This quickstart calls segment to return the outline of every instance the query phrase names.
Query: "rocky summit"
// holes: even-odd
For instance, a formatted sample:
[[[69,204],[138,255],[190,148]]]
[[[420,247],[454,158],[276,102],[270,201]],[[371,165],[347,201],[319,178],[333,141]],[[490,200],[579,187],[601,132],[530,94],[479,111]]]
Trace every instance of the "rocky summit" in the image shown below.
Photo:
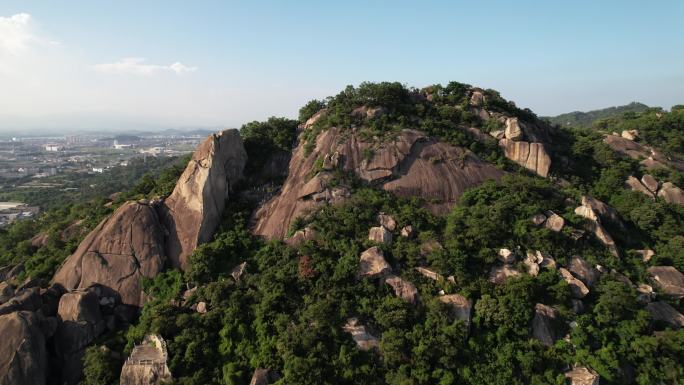
[[[684,214],[682,133],[684,106],[663,109],[646,107],[594,121],[583,115],[581,126],[553,124],[503,98],[498,92],[455,82],[416,89],[389,82],[352,85],[336,95],[304,105],[297,119],[273,117],[207,136],[189,157],[177,159],[157,175],[147,175],[129,190],[117,187],[118,194],[67,205],[0,230],[0,385],[313,384],[679,384],[684,376]]]

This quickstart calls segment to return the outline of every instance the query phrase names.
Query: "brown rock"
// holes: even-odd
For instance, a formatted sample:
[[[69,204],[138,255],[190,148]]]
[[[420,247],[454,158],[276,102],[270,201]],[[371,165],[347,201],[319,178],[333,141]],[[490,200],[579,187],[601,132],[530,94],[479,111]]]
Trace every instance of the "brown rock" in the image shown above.
[[[619,257],[619,252],[615,243],[611,236],[599,222],[594,221],[588,223],[588,228],[596,237],[611,253],[617,257]]]
[[[551,159],[546,150],[544,144],[535,142],[531,143],[523,141],[514,141],[507,138],[499,140],[499,145],[504,151],[504,155],[509,159],[540,176],[547,177],[551,163]]]
[[[390,273],[392,270],[390,265],[385,261],[383,253],[377,246],[374,246],[362,253],[360,258],[359,271],[358,273],[359,277],[375,277],[381,275]]]
[[[637,300],[642,303],[648,303],[655,299],[656,295],[654,291],[652,286],[645,284],[639,284],[637,287]],[[628,282],[630,280],[626,277],[623,277],[626,278]]]
[[[248,262],[243,262],[232,269],[230,274],[236,282],[239,282],[241,277],[244,273],[246,271],[247,263]]]
[[[379,226],[377,227],[373,227],[369,230],[369,234],[368,239],[374,242],[382,244],[390,244],[392,241],[392,234],[383,226]]]
[[[337,128],[330,128],[317,136],[314,149],[308,154],[305,143],[300,143],[295,150],[290,162],[288,176],[279,194],[260,207],[255,214],[254,233],[265,237],[282,239],[295,218],[331,200],[332,194],[325,178],[311,182],[309,177],[314,169],[316,161],[326,154],[338,152],[340,156],[339,166],[343,171],[352,172],[366,182],[402,197],[420,197],[426,200],[429,209],[436,214],[447,214],[466,189],[479,185],[488,179],[499,180],[503,172],[477,158],[473,153],[465,149],[439,142],[416,130],[403,130],[395,137],[382,142],[365,140],[357,131],[341,130]],[[315,200],[313,194],[319,194]]]
[[[511,250],[506,248],[503,248],[499,250],[498,255],[498,259],[505,264],[511,264],[515,262],[515,255]]]
[[[14,297],[14,287],[6,282],[2,281],[4,282],[0,282],[0,304],[2,304]]]
[[[221,219],[227,198],[234,184],[240,179],[247,160],[247,156],[238,130],[232,129],[208,137],[197,149],[170,196],[165,200],[160,210],[160,217],[168,233],[165,250],[173,265],[184,270],[188,267],[188,257],[199,244],[210,241]]]
[[[29,240],[32,247],[37,248],[43,247],[48,244],[49,236],[46,232],[42,232],[37,234]]]
[[[472,302],[463,296],[458,294],[451,294],[449,295],[443,295],[437,298],[439,301],[448,305],[452,312],[452,316],[456,319],[464,321],[468,329],[471,322]]]
[[[642,193],[646,195],[650,198],[655,200],[655,195],[647,188],[636,178],[632,176],[629,176],[625,182],[626,186],[632,190],[635,191]]]
[[[549,254],[538,251],[536,252],[537,256],[537,260],[541,260],[541,262],[539,262],[540,267],[554,270],[557,269],[557,264],[554,258],[552,258]]]
[[[58,283],[68,290],[86,288],[94,284],[99,284],[114,290],[120,294],[122,302],[127,305],[142,306],[142,277],[154,278],[164,267],[163,234],[156,211],[150,206],[132,202],[128,202],[117,209],[112,216],[102,221],[81,243],[77,249],[63,264],[53,278],[54,283]]]
[[[637,130],[623,130],[621,134],[621,137],[633,141],[637,139],[638,135],[639,135]]]
[[[15,296],[11,298],[6,302],[0,306],[0,315],[8,314],[13,312],[22,311],[35,311],[40,309],[43,305],[41,297],[39,293],[39,289],[34,287],[34,288],[23,289],[19,288],[15,291]]]
[[[578,256],[573,256],[569,265],[568,270],[572,273],[589,287],[593,286],[597,282],[600,277],[599,271],[590,265],[587,261],[582,258]]]
[[[394,275],[390,275],[385,278],[385,283],[391,286],[394,291],[396,296],[409,303],[414,304],[418,302],[419,297],[417,288],[412,283]]]
[[[317,122],[327,114],[327,108],[326,110],[325,108],[320,110],[313,115],[304,123],[303,127],[304,129],[308,129],[314,126],[315,123]]]
[[[420,248],[420,252],[422,256],[426,256],[434,252],[443,250],[443,246],[437,241],[433,239],[428,239],[421,243]]]
[[[651,193],[656,194],[658,190],[659,186],[659,183],[652,175],[648,174],[644,174],[641,179],[641,182]]]
[[[567,269],[563,268],[558,268],[562,278],[569,284],[573,297],[580,299],[585,297],[589,292],[588,287],[580,280],[574,277]]]
[[[646,305],[646,308],[649,312],[654,320],[658,321],[662,321],[668,324],[672,327],[676,329],[684,326],[684,316],[666,302],[659,301],[653,302]]]
[[[534,225],[539,226],[541,226],[547,219],[547,217],[543,214],[539,213],[541,214],[535,214],[531,219]]]
[[[343,330],[351,335],[353,339],[356,343],[359,349],[366,351],[370,350],[379,346],[379,339],[371,334],[369,332],[364,325],[358,324],[358,319],[354,318],[349,318],[346,323],[343,327]]]
[[[655,266],[648,268],[648,273],[652,276],[657,286],[665,293],[675,298],[684,298],[684,275],[675,268],[671,266]]]
[[[102,321],[98,296],[93,291],[79,290],[62,295],[59,302],[58,311],[58,315],[62,321],[84,322],[92,324],[96,324]]]
[[[593,371],[585,367],[576,367],[571,370],[565,373],[565,377],[570,381],[570,385],[599,385],[599,376]]]
[[[382,213],[381,212],[378,216],[378,220],[381,226],[385,227],[386,229],[390,231],[394,231],[396,228],[397,224],[395,220],[392,216]]]
[[[136,345],[123,366],[120,377],[120,385],[160,385],[172,381],[172,375],[167,365],[167,353],[165,341],[159,335],[147,335],[144,340],[140,345]]]
[[[551,211],[546,211],[547,219],[545,223],[544,222],[545,227],[555,232],[560,232],[563,228],[565,224],[564,218],[557,214]]]
[[[269,369],[257,368],[254,372],[249,385],[268,385],[271,381],[275,381],[274,377]]]
[[[472,93],[470,100],[470,105],[472,106],[479,107],[483,105],[485,97],[484,96],[483,92],[480,90],[474,90]]]
[[[2,339],[0,346],[0,384],[15,385],[44,385],[46,381],[46,373],[48,368],[45,338],[40,327],[40,316],[32,312],[20,311],[0,316],[0,335]]]
[[[641,250],[636,250],[636,254],[637,253],[642,256],[642,261],[645,262],[649,262],[655,254],[655,253],[653,250],[649,249],[645,249]]]
[[[669,203],[684,205],[684,191],[670,182],[665,182],[662,186],[658,193],[658,197]]]
[[[508,265],[504,265],[502,266],[495,266],[491,269],[489,277],[489,281],[495,284],[502,284],[510,277],[520,276],[520,272]]]
[[[526,257],[523,262],[527,269],[528,274],[536,277],[539,273],[540,267],[540,263],[544,260],[540,252],[536,251],[537,252],[527,252]]]
[[[524,136],[524,133],[517,118],[507,118],[505,124],[505,138],[510,140],[517,141],[522,140]]]
[[[198,302],[196,307],[196,311],[201,314],[205,314],[208,310],[208,306],[206,302],[202,301]]]
[[[591,210],[594,215],[589,215],[596,218],[585,217],[592,220],[599,220],[604,222],[602,223],[610,222],[616,225],[616,226],[623,227],[623,224],[616,210],[610,206],[599,200],[588,196],[582,196],[582,201],[581,199],[582,206],[587,208]]]
[[[317,235],[316,231],[308,227],[297,231],[290,237],[285,239],[285,243],[291,246],[296,247],[310,240],[315,240]]]
[[[421,274],[426,277],[433,280],[440,282],[444,281],[444,277],[440,274],[433,270],[425,267],[416,267],[415,269]]]
[[[412,226],[411,225],[407,225],[401,229],[401,236],[407,238],[413,238],[415,234],[415,232]]]
[[[535,304],[535,315],[532,321],[532,336],[541,342],[544,346],[552,346],[559,337],[555,331],[554,324],[557,318],[557,314],[556,310],[549,306],[539,303]]]

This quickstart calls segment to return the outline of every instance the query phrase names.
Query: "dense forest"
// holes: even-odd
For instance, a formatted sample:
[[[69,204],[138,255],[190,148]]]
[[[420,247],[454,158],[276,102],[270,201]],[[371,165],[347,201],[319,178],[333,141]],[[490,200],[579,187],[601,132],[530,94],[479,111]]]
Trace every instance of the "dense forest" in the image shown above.
[[[471,108],[474,90],[468,85],[454,82],[418,90],[396,83],[363,83],[324,100],[313,100],[301,109],[299,119],[276,118],[245,124],[240,131],[248,159],[243,181],[233,187],[222,221],[212,240],[197,247],[186,271],[170,268],[143,283],[147,300],[137,320],[125,328],[102,334],[87,350],[84,358],[83,385],[117,384],[125,356],[150,333],[161,335],[168,345],[168,364],[175,384],[249,384],[255,368],[269,368],[281,384],[566,384],[566,372],[575,367],[588,367],[600,377],[600,384],[684,384],[684,330],[652,317],[639,285],[650,282],[648,267],[666,265],[684,272],[684,206],[628,188],[624,180],[648,174],[684,187],[684,174],[675,167],[652,169],[606,145],[604,135],[638,129],[637,143],[657,149],[673,160],[684,159],[684,105],[667,110],[637,105],[553,119],[559,125],[546,125],[529,110],[520,109],[493,90],[482,90],[482,107],[492,116],[502,114],[545,129],[552,164],[549,178],[542,178],[509,160],[495,140],[475,140],[467,126],[488,134],[505,128],[503,122],[484,118]],[[421,197],[400,197],[367,182],[350,171],[335,170],[329,183],[350,189],[343,202],[322,205],[296,220],[288,234],[308,230],[314,235],[297,244],[258,237],[251,232],[255,212],[268,196],[254,197],[255,191],[276,194],[283,177],[260,172],[275,154],[288,154],[301,145],[310,154],[320,134],[333,127],[374,142],[389,141],[403,129],[417,129],[435,140],[467,149],[506,174],[498,181],[491,180],[466,191],[446,215],[436,215]],[[169,196],[186,160],[141,176],[122,174],[116,187],[138,180],[108,205],[105,197],[113,191],[103,190],[99,200],[89,193],[87,202],[61,203],[34,221],[22,221],[0,231],[0,265],[25,264],[23,276],[48,280],[90,229],[125,201]],[[392,287],[373,277],[359,277],[359,255],[375,245],[399,278],[415,285],[418,300],[411,302],[398,297]],[[584,260],[596,274],[585,297],[579,299],[561,270],[542,265],[534,274],[528,273],[529,252],[566,266]],[[593,223],[575,211],[588,195],[611,207],[612,220],[602,222],[616,245],[612,250],[587,231]],[[551,344],[532,337],[531,330],[538,317],[537,304],[547,305],[556,315],[550,323]],[[373,349],[360,349],[345,328],[352,316],[378,339]],[[516,256],[509,268],[524,272],[494,283],[490,273],[501,265],[502,248]],[[469,299],[472,317],[458,317],[441,297],[455,294]],[[391,216],[390,243],[369,239],[369,229],[378,225],[379,216]],[[531,220],[540,214],[561,216],[565,225],[559,231]],[[684,313],[684,301],[655,287],[658,300]],[[80,219],[82,230],[72,237],[63,237],[64,230]],[[417,269],[427,267],[439,275],[432,280]],[[37,234],[47,234],[44,244],[31,243]],[[654,256],[645,262],[641,250],[654,250]],[[244,263],[245,268],[236,278],[235,267]],[[199,302],[206,304],[206,312],[196,311]],[[313,173],[325,168],[321,159]],[[317,114],[322,116],[302,130]]]

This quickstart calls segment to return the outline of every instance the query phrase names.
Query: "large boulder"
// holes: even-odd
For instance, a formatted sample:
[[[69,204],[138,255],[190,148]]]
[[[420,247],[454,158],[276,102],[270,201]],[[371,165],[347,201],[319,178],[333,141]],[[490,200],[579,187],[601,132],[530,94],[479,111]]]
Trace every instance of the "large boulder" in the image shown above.
[[[382,226],[373,227],[369,230],[369,234],[368,239],[376,243],[383,244],[390,244],[392,241],[392,233],[388,229],[381,225]]]
[[[360,257],[358,276],[361,277],[374,277],[390,273],[392,270],[391,266],[388,264],[384,258],[384,254],[380,248],[376,246],[374,246],[362,253]]]
[[[570,285],[571,293],[574,298],[581,299],[589,294],[589,288],[580,280],[574,277],[571,272],[564,268],[559,268],[559,272],[564,280]]]
[[[551,164],[551,159],[547,152],[543,143],[521,141],[517,141],[507,138],[499,139],[499,145],[503,150],[506,157],[521,166],[543,177],[547,177]]]
[[[670,182],[665,182],[662,186],[658,192],[658,197],[669,203],[684,205],[684,190],[676,186]]]
[[[654,266],[647,269],[649,273],[652,277],[656,284],[664,293],[676,298],[684,298],[684,275],[675,268],[671,266]]]
[[[39,288],[32,288],[21,290],[18,289],[15,296],[11,298],[0,306],[0,315],[7,314],[18,311],[34,311],[38,310],[42,307],[43,303]]]
[[[535,315],[532,321],[532,336],[546,346],[552,346],[558,338],[554,325],[558,316],[557,311],[551,307],[540,303],[535,304]]]
[[[147,335],[144,340],[140,345],[136,345],[123,366],[120,377],[120,385],[156,385],[169,382],[173,379],[167,364],[167,360],[168,356],[165,342],[159,335]]]
[[[103,220],[81,243],[75,252],[63,264],[53,278],[53,282],[60,284],[68,290],[83,289],[98,284],[118,292],[123,304],[138,307],[143,305],[142,286],[142,278],[154,278],[164,267],[163,234],[155,208],[148,204],[132,202],[128,202],[117,209],[112,216]]]
[[[659,321],[665,322],[670,326],[674,328],[679,328],[684,326],[684,316],[680,313],[674,308],[666,302],[659,301],[655,302],[647,303],[646,308],[649,312],[654,320]]]
[[[410,282],[399,277],[394,275],[390,275],[385,278],[385,283],[392,287],[396,296],[409,303],[414,304],[418,302],[419,298],[418,290],[415,285]]]
[[[62,295],[59,302],[58,315],[62,321],[58,326],[55,336],[56,351],[61,363],[63,382],[72,385],[78,384],[82,376],[82,360],[84,356],[86,347],[92,343],[99,335],[105,331],[106,325],[101,314],[98,295],[93,291],[87,290],[79,290]]]
[[[0,384],[7,385],[42,385],[46,384],[47,366],[47,357],[45,339],[40,326],[40,316],[33,312],[20,311],[0,316],[0,336],[2,336],[2,343],[0,343]]]
[[[575,276],[583,282],[590,287],[594,285],[598,281],[600,277],[600,272],[585,260],[578,256],[573,256],[568,266],[568,270]]]
[[[233,129],[209,136],[196,150],[188,165],[179,179],[172,193],[164,202],[159,211],[161,219],[168,232],[165,247],[166,254],[174,266],[185,270],[188,266],[188,257],[199,244],[210,241],[222,217],[226,199],[235,183],[240,180],[247,160],[247,155],[238,130]]]
[[[283,239],[295,218],[322,204],[343,201],[349,193],[341,184],[331,185],[332,171],[324,170],[311,177],[316,168],[316,164],[331,154],[338,154],[337,168],[353,173],[365,182],[404,197],[418,196],[424,199],[428,208],[435,214],[447,214],[466,189],[479,185],[488,179],[499,180],[503,172],[480,159],[469,150],[437,141],[416,130],[403,130],[394,137],[384,141],[365,139],[358,129],[344,130],[332,127],[319,134],[312,150],[303,140],[296,148],[290,161],[288,176],[279,194],[260,207],[255,214],[254,233],[270,239]]]
[[[456,319],[464,321],[464,322],[468,330],[471,322],[471,315],[473,306],[472,301],[459,294],[450,294],[438,297],[439,301],[449,306],[452,316]]]
[[[503,284],[509,278],[519,276],[521,273],[517,270],[509,265],[503,265],[499,266],[493,266],[490,271],[489,277],[489,281],[495,284]]]
[[[576,367],[571,370],[565,373],[565,377],[570,381],[570,385],[599,385],[599,375],[592,370],[586,367]]]

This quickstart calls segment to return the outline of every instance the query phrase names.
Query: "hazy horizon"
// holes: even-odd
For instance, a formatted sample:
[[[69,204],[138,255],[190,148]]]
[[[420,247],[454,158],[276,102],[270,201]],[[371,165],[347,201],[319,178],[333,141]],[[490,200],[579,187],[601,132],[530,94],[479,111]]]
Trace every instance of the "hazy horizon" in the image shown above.
[[[176,2],[120,2],[109,4],[75,1],[57,5],[9,0],[0,5],[0,131],[57,129],[110,131],[240,127],[245,122],[276,116],[296,117],[298,109],[309,100],[334,95],[350,84],[357,85],[363,81],[397,81],[417,87],[454,80],[500,91],[504,97],[543,116],[623,105],[635,101],[668,109],[684,102],[684,53],[676,48],[683,33],[684,3],[667,0],[645,10],[641,1],[546,3],[497,1],[485,7],[474,3],[426,2],[419,4],[382,1],[370,3],[356,1],[334,4],[304,1],[293,4],[259,1],[244,3],[209,1],[199,5]]]

